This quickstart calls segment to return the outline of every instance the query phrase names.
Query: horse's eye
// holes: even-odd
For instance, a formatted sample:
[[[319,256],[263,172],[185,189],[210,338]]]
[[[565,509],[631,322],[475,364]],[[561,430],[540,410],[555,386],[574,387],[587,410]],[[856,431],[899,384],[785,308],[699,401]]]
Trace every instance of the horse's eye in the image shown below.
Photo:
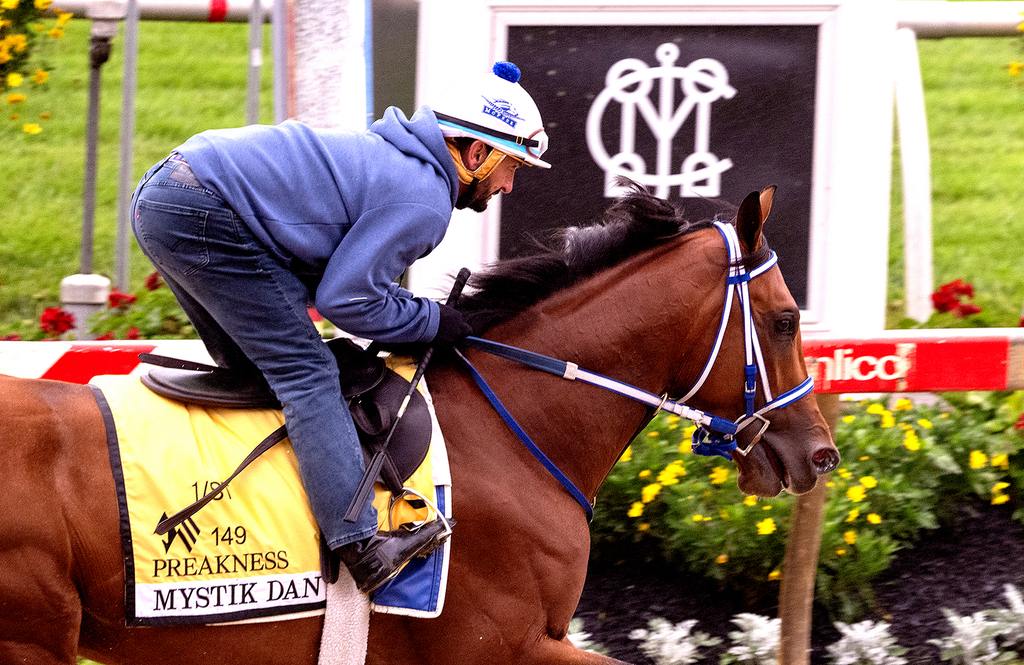
[[[776,319],[774,326],[776,333],[781,336],[791,337],[795,335],[798,323],[796,317],[791,314],[785,314]]]

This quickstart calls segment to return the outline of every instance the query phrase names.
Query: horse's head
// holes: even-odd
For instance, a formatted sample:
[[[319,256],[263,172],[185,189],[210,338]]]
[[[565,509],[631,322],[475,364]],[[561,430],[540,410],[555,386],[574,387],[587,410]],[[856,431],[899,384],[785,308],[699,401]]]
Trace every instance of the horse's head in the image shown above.
[[[736,449],[731,454],[739,469],[739,488],[746,493],[773,497],[784,489],[797,494],[812,490],[818,476],[836,469],[840,459],[825,422],[812,395],[802,352],[799,309],[763,236],[763,227],[770,213],[775,187],[749,194],[739,208],[734,222],[740,256],[728,290],[734,293],[726,326],[721,333],[721,348],[694,401],[719,416],[737,420],[739,430],[735,436]],[[745,332],[745,317],[749,317],[751,332]],[[724,232],[716,242],[729,242]],[[723,304],[717,304],[718,317],[722,317]],[[745,314],[744,299],[749,303],[749,314]],[[715,321],[716,329],[705,331],[715,335],[719,321]],[[753,399],[743,396],[753,390]]]

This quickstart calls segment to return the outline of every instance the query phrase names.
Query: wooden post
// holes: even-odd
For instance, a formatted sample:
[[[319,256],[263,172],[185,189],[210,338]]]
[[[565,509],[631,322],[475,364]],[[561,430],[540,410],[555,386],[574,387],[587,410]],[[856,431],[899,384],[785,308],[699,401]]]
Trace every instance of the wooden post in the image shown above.
[[[822,476],[813,490],[797,498],[790,532],[788,536],[782,572],[779,606],[779,615],[781,619],[781,631],[778,659],[779,665],[810,665],[812,614],[816,573],[823,528],[823,516],[827,493],[826,483],[829,476]],[[834,436],[839,410],[839,396],[835,394],[817,394],[816,398],[820,409]]]

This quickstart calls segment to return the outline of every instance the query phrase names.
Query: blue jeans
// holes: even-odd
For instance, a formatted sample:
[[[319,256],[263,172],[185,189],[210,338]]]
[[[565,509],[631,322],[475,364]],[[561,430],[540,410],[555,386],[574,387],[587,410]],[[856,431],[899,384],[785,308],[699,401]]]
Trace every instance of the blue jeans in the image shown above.
[[[282,405],[289,437],[299,463],[300,473],[314,513],[328,546],[333,548],[372,536],[377,530],[376,513],[369,501],[356,523],[346,523],[342,517],[364,472],[363,456],[354,425],[343,400],[336,361],[307,314],[310,293],[303,282],[268,254],[229,205],[216,193],[200,185],[185,162],[173,156],[151,168],[142,179],[132,198],[131,219],[139,244],[177,298],[217,365],[245,373],[262,374]]]

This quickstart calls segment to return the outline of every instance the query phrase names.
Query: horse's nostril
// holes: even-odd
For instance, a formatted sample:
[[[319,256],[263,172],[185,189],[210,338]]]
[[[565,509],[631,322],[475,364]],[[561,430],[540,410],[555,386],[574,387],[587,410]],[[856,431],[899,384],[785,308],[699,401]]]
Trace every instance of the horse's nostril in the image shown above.
[[[821,475],[834,471],[838,466],[840,462],[840,457],[838,452],[833,448],[821,448],[813,453],[811,460],[818,474]]]

